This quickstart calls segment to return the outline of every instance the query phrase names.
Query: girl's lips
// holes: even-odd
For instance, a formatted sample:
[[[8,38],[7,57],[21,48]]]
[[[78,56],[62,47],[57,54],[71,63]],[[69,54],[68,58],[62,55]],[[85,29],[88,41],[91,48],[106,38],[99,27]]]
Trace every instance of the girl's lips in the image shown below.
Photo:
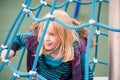
[[[45,43],[46,46],[50,46],[52,43]]]

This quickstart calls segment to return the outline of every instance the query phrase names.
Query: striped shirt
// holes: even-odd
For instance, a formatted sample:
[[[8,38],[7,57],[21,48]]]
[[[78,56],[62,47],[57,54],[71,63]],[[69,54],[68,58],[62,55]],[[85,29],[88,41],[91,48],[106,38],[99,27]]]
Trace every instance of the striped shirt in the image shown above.
[[[72,72],[71,61],[70,61],[63,63],[62,64],[62,59],[55,60],[55,59],[49,56],[43,55],[39,57],[39,59],[37,67],[37,72],[48,80],[71,80],[67,78],[70,78],[70,75],[72,78],[71,74],[72,76]],[[47,62],[51,62],[51,64],[49,63],[48,65]]]

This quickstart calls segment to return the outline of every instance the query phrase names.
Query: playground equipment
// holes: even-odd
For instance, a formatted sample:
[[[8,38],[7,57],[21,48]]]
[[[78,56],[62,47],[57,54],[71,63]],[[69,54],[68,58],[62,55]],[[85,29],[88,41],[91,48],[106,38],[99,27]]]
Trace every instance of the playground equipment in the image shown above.
[[[118,34],[115,35],[117,35],[119,34],[120,30],[119,28],[115,28],[109,27],[108,26],[103,24],[99,22],[100,13],[102,2],[104,2],[108,3],[108,0],[93,0],[88,2],[84,2],[77,0],[66,0],[61,4],[58,6],[56,6],[57,0],[55,0],[50,4],[45,1],[46,0],[41,0],[41,3],[34,8],[30,8],[30,4],[32,3],[32,0],[26,0],[17,16],[12,25],[4,42],[2,46],[1,44],[1,52],[2,50],[2,49],[6,49],[7,47],[6,45],[8,41],[10,35],[17,22],[18,22],[18,24],[15,31],[14,30],[14,34],[13,34],[10,42],[10,46],[8,48],[7,55],[6,53],[5,59],[3,59],[1,64],[0,65],[0,70],[1,72],[6,63],[6,65],[8,65],[13,72],[14,74],[11,80],[14,79],[14,80],[18,78],[19,77],[29,77],[29,80],[31,80],[33,76],[34,76],[40,79],[45,80],[46,80],[45,78],[38,74],[35,70],[35,66],[36,66],[39,54],[40,48],[42,44],[39,44],[38,47],[34,63],[32,69],[29,73],[19,71],[20,66],[25,49],[23,50],[23,54],[21,55],[20,62],[18,64],[18,68],[16,69],[10,62],[10,60],[8,60],[8,56],[10,51],[11,45],[12,47],[13,40],[19,29],[22,23],[23,22],[26,15],[29,15],[30,18],[35,21],[40,22],[44,21],[45,19],[48,23],[46,24],[46,28],[49,23],[50,19],[53,18],[52,14],[54,11],[54,9],[58,9],[64,7],[66,12],[68,8],[68,5],[72,2],[83,5],[88,5],[88,4],[92,5],[91,16],[91,17],[88,23],[84,23],[83,25],[74,27],[75,26],[70,26],[56,19],[53,20],[64,26],[67,28],[69,28],[75,30],[86,27],[88,27],[90,31],[88,38],[88,42],[86,49],[87,47],[87,53],[85,55],[85,80],[88,80],[88,65],[90,64],[94,65],[92,67],[93,73],[96,65],[96,63],[104,64],[107,65],[107,63],[99,61],[97,59],[98,52],[97,51],[98,45],[95,46],[95,54],[94,59],[91,63],[89,60],[90,55],[90,51],[91,37],[95,26],[96,28],[96,44],[98,41],[98,36],[101,35],[107,36],[109,35],[103,32],[100,32],[99,28],[101,28],[114,32],[118,32]],[[47,18],[38,18],[38,17],[40,13],[41,9],[44,5],[45,6],[52,8],[50,10],[50,16]],[[120,79],[119,76],[120,75],[120,73],[117,73],[118,71],[111,65],[110,66],[110,70],[115,71],[116,73],[114,76],[113,74],[110,74],[111,77],[108,77],[112,80],[118,80]],[[96,21],[95,19],[95,13],[96,3],[99,3],[98,17]],[[115,43],[117,45],[118,45],[116,50],[114,52],[114,50],[109,54],[113,55],[114,54],[113,52],[117,53],[116,56],[117,57],[119,50],[120,49],[118,49],[120,45]],[[37,9],[36,15],[33,14],[32,11],[36,11]],[[119,44],[119,39],[115,40],[113,43],[117,41]],[[113,58],[109,58],[114,60],[111,63],[115,62],[114,63],[117,61],[114,62],[115,59]],[[120,21],[118,20],[119,21],[117,25],[119,26],[120,25]],[[112,26],[116,26],[116,24],[114,25],[109,25]],[[40,39],[41,43],[43,39]],[[119,66],[119,62],[117,62],[118,64]],[[115,16],[117,14],[116,12]],[[110,22],[112,23],[111,20]],[[117,68],[118,70],[118,65]],[[116,75],[117,74],[119,74],[119,75]],[[118,11],[120,10],[118,7],[119,10]],[[19,19],[19,23],[18,21]],[[111,3],[112,5],[112,2]],[[110,40],[111,42],[111,39]]]
[[[120,75],[119,77],[120,73],[119,70],[120,70],[119,66],[120,68],[120,57],[119,59],[120,53],[120,48],[119,50],[120,46],[120,33],[114,32],[109,32],[109,37],[110,35],[109,40],[109,80],[120,80]],[[120,1],[114,0],[110,0],[109,5],[109,26],[113,26],[115,28],[119,28],[120,30],[120,17],[119,19],[120,15],[119,16],[120,12]]]

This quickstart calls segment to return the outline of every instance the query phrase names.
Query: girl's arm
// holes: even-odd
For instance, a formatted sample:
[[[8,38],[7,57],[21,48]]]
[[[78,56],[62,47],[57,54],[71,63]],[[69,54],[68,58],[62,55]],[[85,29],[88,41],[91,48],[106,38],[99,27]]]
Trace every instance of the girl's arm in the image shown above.
[[[29,36],[33,34],[31,33],[27,33],[23,34],[17,34],[14,40],[9,54],[8,59],[11,59],[16,53],[16,51],[22,49],[24,46],[25,48],[25,43],[24,39]],[[5,56],[7,51],[7,49],[3,49],[5,50],[2,50],[1,54],[2,55],[0,56],[2,60]]]
[[[25,47],[25,38],[32,35],[32,33],[26,33],[22,34],[17,34],[13,42],[13,44],[11,48],[13,50],[16,52],[16,51],[21,49],[21,48]]]

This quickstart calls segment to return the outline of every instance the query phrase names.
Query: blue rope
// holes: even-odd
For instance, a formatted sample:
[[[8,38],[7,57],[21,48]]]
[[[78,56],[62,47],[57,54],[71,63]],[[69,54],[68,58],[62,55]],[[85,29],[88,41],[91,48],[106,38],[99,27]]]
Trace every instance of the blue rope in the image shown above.
[[[98,43],[99,35],[96,35],[96,42],[97,44],[95,46],[95,51],[94,58],[97,59],[98,53]],[[101,8],[102,2],[99,2],[98,10],[97,21],[98,22],[100,22],[100,18]],[[95,71],[96,62],[95,64],[94,62],[92,69],[93,67],[93,71]],[[96,30],[99,31],[99,27],[97,27]]]
[[[88,70],[89,72],[88,66],[91,64],[93,64],[92,69],[90,73],[93,73],[95,70],[96,62],[93,61],[90,62],[89,60],[90,56],[90,47],[92,39],[92,35],[94,32],[94,28],[95,26],[98,32],[99,30],[99,28],[103,28],[103,29],[116,32],[120,32],[120,29],[116,28],[113,28],[108,26],[101,23],[100,22],[100,17],[102,2],[106,2],[107,3],[110,1],[108,0],[104,0],[101,2],[102,1],[97,0],[93,0],[88,2],[83,2],[80,0],[73,0],[73,3],[85,5],[89,5],[90,4],[92,5],[91,12],[91,19],[89,20],[95,20],[95,15],[96,3],[99,2],[98,11],[97,21],[94,23],[93,24],[89,22],[81,25],[75,26],[68,25],[56,18],[40,18],[39,20],[38,16],[40,15],[41,9],[45,6],[50,7],[50,15],[52,15],[55,9],[57,9],[65,7],[65,11],[67,11],[70,3],[70,0],[66,0],[61,4],[57,6],[56,7],[57,0],[53,0],[55,1],[51,4],[47,3],[47,5],[44,5],[44,3],[42,3],[33,8],[30,8],[30,3],[31,5],[32,0],[26,0],[24,4],[27,6],[25,8],[22,7],[20,11],[14,21],[6,37],[3,45],[5,46],[7,43],[13,29],[18,21],[19,19],[19,22],[14,32],[8,48],[7,54],[6,54],[5,58],[7,61],[9,53],[13,43],[13,39],[14,39],[24,19],[26,14],[30,15],[29,16],[33,21],[40,22],[46,21],[45,27],[43,32],[42,35],[41,40],[40,38],[36,54],[34,61],[34,63],[31,71],[35,71],[39,55],[44,38],[45,35],[49,24],[51,19],[52,20],[55,21],[65,27],[74,30],[76,30],[87,27],[89,28],[89,32],[87,44],[86,48],[85,61],[85,76],[84,80],[89,80],[89,78],[93,78],[93,74],[89,75]],[[5,64],[7,64],[11,70],[15,73],[20,77],[28,77],[29,80],[32,80],[33,75],[29,74],[31,73],[23,72],[19,71],[23,57],[25,50],[26,49],[24,49],[19,61],[16,69],[9,61],[6,63],[2,62],[0,65],[0,71],[2,70]],[[102,36],[108,37],[108,34],[103,32],[98,33],[100,34],[95,33],[96,37],[96,42],[98,43],[99,37],[99,35],[104,35]],[[94,58],[97,60],[98,54],[98,44],[97,45],[96,43],[95,50]],[[44,77],[37,73],[36,72],[35,77],[36,77],[42,80],[47,80]],[[109,64],[107,62],[99,61],[96,63],[107,65]],[[15,79],[13,80],[17,79],[17,76],[13,76],[12,75],[11,80]],[[24,12],[24,8],[25,9],[29,10],[29,12],[28,13]],[[36,15],[33,14],[32,11],[36,11],[37,9]],[[1,47],[0,52],[2,49]],[[44,1],[46,0],[42,0]]]

